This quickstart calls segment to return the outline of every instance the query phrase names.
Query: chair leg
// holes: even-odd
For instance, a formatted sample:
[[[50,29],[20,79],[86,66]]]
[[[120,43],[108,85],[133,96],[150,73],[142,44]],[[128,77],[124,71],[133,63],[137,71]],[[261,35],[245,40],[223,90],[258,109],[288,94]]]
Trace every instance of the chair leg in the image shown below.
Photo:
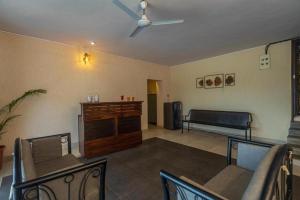
[[[190,123],[188,121],[188,133],[190,129]]]
[[[252,139],[252,132],[251,128],[249,128],[249,132],[250,142]]]
[[[184,124],[183,120],[182,122],[182,127],[181,132],[183,135]]]
[[[247,129],[245,132],[245,139],[247,142],[248,138]]]

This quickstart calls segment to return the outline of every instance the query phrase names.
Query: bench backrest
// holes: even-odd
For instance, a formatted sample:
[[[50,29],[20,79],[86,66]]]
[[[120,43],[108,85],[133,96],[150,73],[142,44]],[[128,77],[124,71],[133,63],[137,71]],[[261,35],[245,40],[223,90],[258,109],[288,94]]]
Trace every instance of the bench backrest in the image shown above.
[[[230,128],[243,129],[248,129],[252,120],[251,113],[245,112],[222,111],[204,110],[203,110],[191,109],[189,115],[190,113],[190,120],[196,122],[209,125],[221,126]]]

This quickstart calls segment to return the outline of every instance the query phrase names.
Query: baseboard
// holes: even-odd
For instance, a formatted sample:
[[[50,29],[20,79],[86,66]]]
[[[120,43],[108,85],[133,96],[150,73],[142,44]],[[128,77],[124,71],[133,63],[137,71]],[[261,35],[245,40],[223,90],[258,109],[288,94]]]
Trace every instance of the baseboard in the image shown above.
[[[199,126],[190,126],[190,130],[205,131],[203,132],[213,133],[221,135],[236,137],[244,137],[244,131],[241,131],[241,133],[238,133],[238,130],[234,129],[232,129],[232,131],[233,132],[229,132],[231,129],[227,128],[224,128],[224,132],[223,130],[220,130],[214,129],[214,126],[200,125],[201,126],[197,125]],[[274,144],[285,144],[286,142],[286,141],[274,139],[260,137],[256,136],[252,136],[252,139],[257,141]],[[184,129],[187,129],[187,125],[184,125]]]
[[[157,128],[163,129],[164,127],[161,125],[156,125],[156,129]],[[148,126],[147,128],[143,128],[142,131],[145,131],[150,130]]]

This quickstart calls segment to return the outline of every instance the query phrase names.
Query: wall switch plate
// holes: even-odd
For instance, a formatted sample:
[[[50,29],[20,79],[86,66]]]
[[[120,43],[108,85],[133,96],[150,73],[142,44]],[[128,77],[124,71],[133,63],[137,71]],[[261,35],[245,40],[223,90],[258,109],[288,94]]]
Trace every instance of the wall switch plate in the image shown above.
[[[270,56],[269,54],[265,54],[265,55],[260,56],[260,64],[259,69],[263,70],[266,69],[270,68],[271,67],[271,63]]]

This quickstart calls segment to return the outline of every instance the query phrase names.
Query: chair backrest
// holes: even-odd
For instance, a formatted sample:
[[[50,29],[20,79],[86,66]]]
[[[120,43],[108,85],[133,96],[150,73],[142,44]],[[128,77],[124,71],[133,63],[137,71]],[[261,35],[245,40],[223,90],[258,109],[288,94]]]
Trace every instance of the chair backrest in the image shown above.
[[[252,120],[251,113],[245,112],[224,111],[204,110],[191,109],[190,112],[190,120],[193,121],[209,125],[224,126],[224,127],[235,128],[245,129],[249,128],[249,126]]]
[[[56,134],[40,137],[25,139],[27,140],[31,143],[36,140],[41,140],[49,138],[58,137],[62,138],[61,139],[61,143],[62,145],[65,144],[67,145],[67,153],[70,154],[72,153],[71,146],[71,134],[69,133],[64,133],[60,134]]]
[[[270,200],[275,198],[276,199],[292,199],[292,178],[293,174],[292,169],[292,160],[289,155],[288,146],[286,145],[276,145],[270,149],[266,155],[257,168],[243,196],[242,200],[254,200],[263,199]],[[283,166],[286,166],[290,173],[288,176],[282,169]]]
[[[20,138],[16,138],[15,141],[14,147],[13,166],[13,183],[16,184],[20,184],[22,181],[22,141]],[[37,139],[41,139],[54,136],[60,136],[62,139],[62,143],[67,143],[67,149],[68,153],[71,153],[71,138],[70,133],[62,133],[64,134],[59,134],[48,136],[36,138],[31,138],[26,140],[31,143],[32,141]]]
[[[261,146],[255,145],[253,144],[241,143],[242,142],[238,143],[237,159],[237,166],[247,169],[254,172],[264,158],[266,154],[267,154],[271,147]]]

